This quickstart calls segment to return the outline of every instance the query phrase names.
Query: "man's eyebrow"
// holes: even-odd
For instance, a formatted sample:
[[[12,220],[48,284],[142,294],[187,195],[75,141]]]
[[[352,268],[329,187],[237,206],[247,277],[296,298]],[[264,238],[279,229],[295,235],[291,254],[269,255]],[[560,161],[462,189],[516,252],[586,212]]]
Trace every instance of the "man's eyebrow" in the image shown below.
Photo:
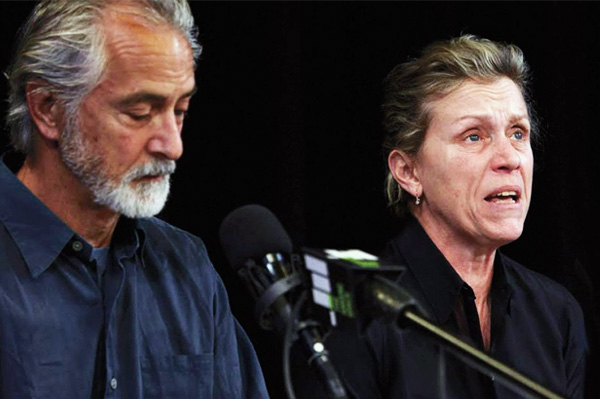
[[[137,92],[139,93],[134,93],[124,98],[117,101],[118,106],[124,107],[140,103],[157,103],[165,101],[167,97],[159,94],[148,92]],[[198,88],[195,85],[194,88],[181,96],[180,99],[190,98],[195,94]]]
[[[183,95],[182,98],[188,98],[193,96],[197,91],[197,86],[194,86],[193,89]]]

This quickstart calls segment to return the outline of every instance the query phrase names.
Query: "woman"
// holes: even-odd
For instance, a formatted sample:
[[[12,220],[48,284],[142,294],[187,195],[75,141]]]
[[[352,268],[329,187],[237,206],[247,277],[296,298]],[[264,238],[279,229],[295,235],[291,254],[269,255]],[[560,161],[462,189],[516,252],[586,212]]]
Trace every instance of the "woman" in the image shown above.
[[[498,248],[520,237],[531,199],[533,167],[532,141],[535,131],[527,96],[528,69],[519,48],[469,36],[432,44],[424,50],[421,57],[397,66],[385,80],[384,124],[387,133],[384,145],[388,163],[387,193],[390,205],[405,220],[403,232],[387,244],[384,256],[407,267],[398,282],[413,294],[431,320],[555,392],[570,398],[583,398],[584,374],[587,346],[581,309],[567,290],[545,277],[529,270],[501,254]],[[518,395],[470,368],[449,354],[442,364],[440,347],[409,327],[399,333],[388,327],[375,323],[368,329],[362,362],[342,367],[349,392],[360,398],[514,398]],[[351,362],[337,356],[338,364]]]

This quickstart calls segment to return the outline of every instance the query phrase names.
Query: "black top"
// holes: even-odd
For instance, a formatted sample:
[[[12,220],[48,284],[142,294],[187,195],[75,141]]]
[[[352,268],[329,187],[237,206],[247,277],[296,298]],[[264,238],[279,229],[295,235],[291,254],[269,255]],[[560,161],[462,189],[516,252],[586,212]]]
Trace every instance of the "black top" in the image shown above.
[[[579,305],[566,289],[548,278],[525,268],[497,251],[491,290],[491,356],[557,393],[570,398],[583,398],[585,362],[588,351],[582,312]],[[406,328],[399,333],[390,327],[377,322],[369,327],[364,340],[359,339],[354,331],[337,331],[327,343],[331,355],[351,394],[359,399],[407,398],[519,398],[517,394],[467,366],[450,354],[444,355],[446,366],[440,368],[440,350],[436,343],[413,328]],[[399,279],[399,283],[413,294],[420,303],[430,320],[482,350],[483,346],[472,289],[462,280],[416,221],[411,218],[401,234],[389,242],[382,256],[406,267],[406,271]]]

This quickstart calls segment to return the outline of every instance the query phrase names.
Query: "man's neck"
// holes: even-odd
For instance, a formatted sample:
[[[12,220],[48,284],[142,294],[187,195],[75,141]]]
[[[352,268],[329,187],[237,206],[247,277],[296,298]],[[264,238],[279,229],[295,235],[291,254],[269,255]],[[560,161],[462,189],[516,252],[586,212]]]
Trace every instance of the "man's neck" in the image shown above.
[[[38,156],[35,160],[28,155],[23,165],[16,175],[21,182],[64,222],[93,246],[98,247],[109,245],[115,228],[119,218],[119,214],[95,203],[89,190],[81,184],[79,180],[67,169],[58,157],[52,156]]]

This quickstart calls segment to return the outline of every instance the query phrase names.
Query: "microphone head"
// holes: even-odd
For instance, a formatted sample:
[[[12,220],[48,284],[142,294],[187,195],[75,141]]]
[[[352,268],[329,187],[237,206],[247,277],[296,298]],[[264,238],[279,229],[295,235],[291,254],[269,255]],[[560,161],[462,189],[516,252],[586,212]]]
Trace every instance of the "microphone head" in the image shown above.
[[[237,271],[250,259],[262,259],[266,254],[273,253],[290,254],[293,249],[291,241],[283,226],[273,213],[261,205],[250,204],[238,208],[225,217],[219,229],[220,242],[226,256],[232,268]]]

